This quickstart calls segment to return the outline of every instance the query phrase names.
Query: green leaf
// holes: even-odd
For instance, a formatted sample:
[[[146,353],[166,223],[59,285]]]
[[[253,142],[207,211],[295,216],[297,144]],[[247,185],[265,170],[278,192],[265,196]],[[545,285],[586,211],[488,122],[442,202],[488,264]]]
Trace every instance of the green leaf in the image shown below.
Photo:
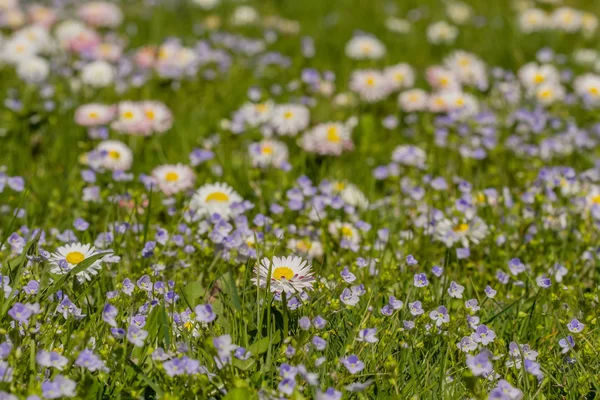
[[[281,331],[276,331],[273,337],[265,337],[254,343],[248,347],[248,351],[249,351],[254,355],[259,355],[266,352],[272,344],[273,345],[278,344],[281,340]]]
[[[198,282],[193,282],[186,284],[182,291],[184,299],[192,309],[199,304],[199,299],[205,296],[206,290],[203,286],[202,282],[196,281]]]
[[[224,398],[223,396],[223,400],[254,400],[259,398],[256,392],[248,388],[235,388],[230,390]]]
[[[239,293],[232,273],[228,272],[222,276],[220,280],[222,282],[221,286],[223,293],[224,293],[231,297],[234,306],[237,311],[241,311],[242,309]]]

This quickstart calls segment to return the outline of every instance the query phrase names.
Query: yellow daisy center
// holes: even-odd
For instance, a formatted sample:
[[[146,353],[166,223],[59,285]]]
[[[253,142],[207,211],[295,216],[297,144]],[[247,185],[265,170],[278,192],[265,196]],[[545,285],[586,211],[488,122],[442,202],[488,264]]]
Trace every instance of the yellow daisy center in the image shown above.
[[[311,244],[303,240],[299,241],[298,241],[296,245],[297,250],[304,252],[308,252],[310,250],[311,246]]]
[[[108,152],[108,156],[113,159],[116,160],[120,159],[121,156],[120,153],[114,150],[112,150]]]
[[[375,79],[372,77],[368,77],[366,80],[366,84],[369,86],[374,86],[375,82]]]
[[[168,58],[169,54],[168,50],[164,48],[160,48],[162,49],[159,49],[158,56],[159,59],[163,60],[167,58]]]
[[[258,111],[259,113],[263,113],[268,110],[266,105],[261,103],[262,104],[257,104],[255,107],[257,112]]]
[[[597,96],[599,93],[599,89],[596,87],[593,87],[589,88],[588,92],[592,95]]]
[[[540,97],[545,99],[553,97],[552,96],[552,91],[550,89],[546,89],[546,90],[541,91],[539,95]]]
[[[69,264],[76,265],[84,260],[85,258],[84,254],[80,252],[76,251],[67,254],[66,259],[66,260]]]
[[[179,178],[179,174],[175,172],[167,172],[165,176],[165,180],[169,182],[174,182],[178,180]]]
[[[134,117],[134,113],[131,111],[124,111],[122,115],[124,119],[132,119]]]
[[[346,237],[351,237],[353,236],[353,232],[352,228],[347,226],[343,226],[341,229],[342,235]]]
[[[596,204],[600,204],[600,195],[597,195],[595,196],[591,199],[592,203]]]
[[[340,142],[340,137],[338,133],[337,132],[337,128],[334,126],[327,128],[327,139],[328,141],[337,143]]]
[[[99,114],[97,112],[93,111],[89,113],[89,118],[94,119],[98,118],[99,116]]]
[[[534,76],[534,82],[537,84],[539,84],[545,81],[545,77],[541,74],[540,75],[539,73]]]
[[[154,120],[155,116],[155,114],[153,110],[146,110],[145,113],[146,117],[151,120]]]
[[[342,182],[336,182],[334,186],[335,190],[340,191],[341,191],[345,188],[345,184]]]
[[[229,199],[229,197],[226,193],[222,192],[216,191],[211,193],[206,197],[205,201],[208,202],[227,202]]]
[[[263,154],[267,154],[269,155],[273,153],[273,147],[270,145],[263,145],[261,149],[261,151]]]
[[[453,229],[454,232],[461,233],[465,232],[469,229],[469,225],[464,223],[462,223],[460,224],[455,226]]]
[[[290,111],[286,111],[283,115],[284,118],[287,119],[291,119],[293,117],[293,113]]]
[[[285,267],[279,267],[274,270],[272,274],[272,277],[277,280],[280,280],[284,278],[289,281],[294,275],[293,271],[289,268],[284,266]]]
[[[395,80],[398,82],[403,82],[404,78],[404,74],[400,73],[396,73],[395,76]]]

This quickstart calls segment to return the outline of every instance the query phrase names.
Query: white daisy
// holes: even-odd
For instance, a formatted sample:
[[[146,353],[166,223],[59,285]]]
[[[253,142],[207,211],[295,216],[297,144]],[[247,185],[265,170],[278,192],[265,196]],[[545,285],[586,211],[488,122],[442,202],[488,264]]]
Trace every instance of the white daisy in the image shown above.
[[[563,100],[566,94],[564,87],[558,83],[554,82],[549,82],[541,85],[536,88],[535,96],[539,103],[545,105],[549,105],[559,100]]]
[[[421,89],[412,89],[403,92],[399,94],[398,98],[398,102],[401,109],[406,112],[422,111],[427,109],[428,101],[428,93]]]
[[[276,106],[271,116],[270,123],[278,134],[284,136],[295,136],[309,125],[310,114],[308,108],[302,105],[296,104],[285,104]]]
[[[50,271],[55,274],[65,274],[76,267],[81,262],[99,253],[89,244],[73,243],[58,247],[55,253],[52,254],[49,259],[51,266]],[[93,275],[96,275],[101,269],[101,260],[97,260],[85,270],[80,272],[76,275],[79,282],[86,280],[90,281]]]
[[[373,60],[382,58],[386,52],[385,46],[375,37],[367,35],[356,35],[347,44],[345,49],[346,55],[350,58],[360,60],[365,59],[369,59]]]
[[[562,7],[555,9],[551,16],[551,19],[553,27],[567,32],[576,32],[581,28],[582,24],[582,13],[578,10],[568,7]]]
[[[281,293],[283,292],[291,294],[313,289],[313,284],[316,279],[312,276],[311,265],[306,261],[299,257],[291,257],[275,257],[271,260],[267,258],[263,258],[260,263],[256,266],[252,280],[254,284],[262,288],[266,288],[270,277],[270,291],[276,293]]]
[[[463,85],[468,85],[483,89],[487,88],[488,84],[488,81],[485,64],[481,59],[473,54],[458,49],[443,60],[445,65]]]
[[[540,9],[534,8],[530,8],[523,11],[519,16],[519,24],[521,31],[525,33],[529,33],[538,31],[546,29],[550,26],[550,20],[546,12]]]
[[[468,248],[470,243],[477,244],[487,236],[489,232],[489,228],[481,218],[476,217],[469,221],[459,221],[456,219],[444,219],[438,222],[435,227],[435,238],[443,243],[448,247],[452,247],[455,243],[459,243],[464,247]]]
[[[277,168],[284,166],[288,160],[288,149],[285,143],[271,139],[265,139],[263,140],[249,145],[249,152],[253,166],[264,168],[268,166],[273,166]]]
[[[117,119],[112,124],[112,128],[117,131],[133,135],[149,136],[152,133],[151,124],[144,112],[144,109],[137,103],[129,101],[122,101],[117,106],[118,111]]]
[[[111,64],[102,60],[94,61],[84,66],[81,71],[80,75],[82,83],[98,88],[105,87],[113,83],[115,75],[114,69]]]
[[[559,72],[554,66],[547,64],[540,65],[534,62],[530,62],[521,67],[518,72],[518,76],[522,83],[527,89],[532,90],[543,84],[552,83],[559,83]]]
[[[232,204],[243,202],[243,200],[240,195],[232,188],[225,183],[218,183],[214,184],[205,184],[198,189],[192,198],[190,204],[190,208],[201,215],[210,216],[214,214],[218,214],[223,218],[228,219],[233,216]]]
[[[361,239],[359,231],[351,224],[349,223],[338,221],[333,221],[329,223],[328,228],[329,233],[336,239],[340,240],[344,240],[352,244],[356,244],[360,243]]]
[[[114,171],[125,171],[131,168],[133,157],[132,153],[128,146],[121,142],[116,140],[107,140],[102,142],[97,146],[96,151],[100,153],[101,167]]]
[[[40,57],[36,56],[31,56],[20,61],[17,65],[16,71],[18,76],[23,80],[27,82],[36,84],[45,81],[49,74],[50,70],[50,66],[48,62],[44,59]]]
[[[301,142],[301,146],[307,151],[323,155],[341,155],[344,150],[351,150],[353,146],[351,131],[347,125],[339,122],[332,122],[328,123],[319,124],[303,135]]]
[[[290,239],[287,245],[288,249],[298,254],[300,254],[310,259],[319,258],[323,256],[324,252],[321,242],[307,238],[300,239]]]
[[[156,168],[152,171],[152,176],[158,187],[164,194],[169,196],[193,187],[195,180],[195,174],[191,168],[182,164],[177,164],[175,165],[163,165]]]
[[[429,42],[433,44],[450,44],[454,42],[459,33],[458,28],[444,21],[441,21],[430,24],[427,28],[427,37]]]
[[[80,125],[88,127],[93,126],[104,125],[110,122],[115,116],[115,112],[116,110],[114,106],[96,103],[91,103],[89,104],[85,104],[77,108],[75,112],[75,122]]]
[[[145,117],[149,124],[152,130],[159,133],[163,133],[171,128],[173,119],[171,111],[168,109],[164,103],[157,101],[143,101],[140,105]]]
[[[243,119],[246,123],[252,127],[256,127],[265,123],[270,120],[274,107],[273,101],[267,101],[262,103],[247,103],[242,106],[239,111]]]
[[[351,183],[338,182],[333,186],[337,188],[342,187],[342,188],[339,194],[342,199],[347,204],[361,209],[365,209],[369,206],[369,201],[362,191],[355,185]]]
[[[413,86],[415,81],[415,74],[413,68],[409,65],[405,63],[401,63],[393,66],[388,67],[384,69],[384,74],[388,81],[391,87],[394,91],[405,88],[409,88]]]
[[[350,84],[350,89],[355,92],[358,93],[362,100],[369,102],[375,102],[385,98],[390,94],[391,90],[389,83],[384,74],[379,71],[371,69],[365,70],[357,70],[352,73]]]
[[[38,50],[35,44],[25,37],[13,37],[2,43],[1,54],[1,60],[10,63],[17,63],[36,55]]]
[[[574,81],[573,85],[576,93],[582,98],[589,104],[594,105],[600,105],[600,76],[588,73],[581,76],[577,77]]]

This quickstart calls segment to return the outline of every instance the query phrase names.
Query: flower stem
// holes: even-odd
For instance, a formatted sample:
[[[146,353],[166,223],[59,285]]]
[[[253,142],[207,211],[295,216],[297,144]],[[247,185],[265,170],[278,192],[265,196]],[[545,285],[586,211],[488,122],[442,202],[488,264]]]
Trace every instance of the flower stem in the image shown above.
[[[283,326],[284,332],[284,337],[287,337],[289,333],[288,327],[289,325],[289,312],[287,302],[287,295],[285,291],[282,294],[283,312],[284,328]]]

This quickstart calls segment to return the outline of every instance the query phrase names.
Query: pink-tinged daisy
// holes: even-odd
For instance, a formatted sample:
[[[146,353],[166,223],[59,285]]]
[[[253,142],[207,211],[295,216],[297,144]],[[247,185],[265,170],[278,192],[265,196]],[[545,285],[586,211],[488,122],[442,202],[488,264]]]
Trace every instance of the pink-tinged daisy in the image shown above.
[[[152,176],[159,189],[166,195],[172,195],[193,187],[195,180],[195,174],[191,168],[182,164],[177,164],[175,165],[163,165],[156,168],[152,171]]]
[[[173,117],[171,111],[162,102],[156,101],[143,101],[140,106],[149,125],[154,132],[163,133],[170,129],[172,125]]]
[[[79,106],[75,112],[75,122],[80,125],[88,127],[105,125],[114,119],[116,113],[116,109],[114,106],[96,103],[91,103]]]
[[[143,109],[139,103],[128,101],[122,101],[117,105],[118,113],[117,119],[112,124],[113,129],[119,132],[137,136],[149,136],[152,132],[151,125],[146,116]]]
[[[88,24],[97,27],[116,27],[120,25],[123,20],[123,15],[119,7],[112,3],[101,1],[94,1],[87,3],[80,6],[77,11],[77,15]]]
[[[273,257],[273,259],[263,258],[254,271],[255,276],[252,279],[253,283],[262,288],[266,288],[270,278],[270,291],[276,293],[295,293],[313,289],[313,284],[316,280],[312,275],[311,264],[299,257]]]

